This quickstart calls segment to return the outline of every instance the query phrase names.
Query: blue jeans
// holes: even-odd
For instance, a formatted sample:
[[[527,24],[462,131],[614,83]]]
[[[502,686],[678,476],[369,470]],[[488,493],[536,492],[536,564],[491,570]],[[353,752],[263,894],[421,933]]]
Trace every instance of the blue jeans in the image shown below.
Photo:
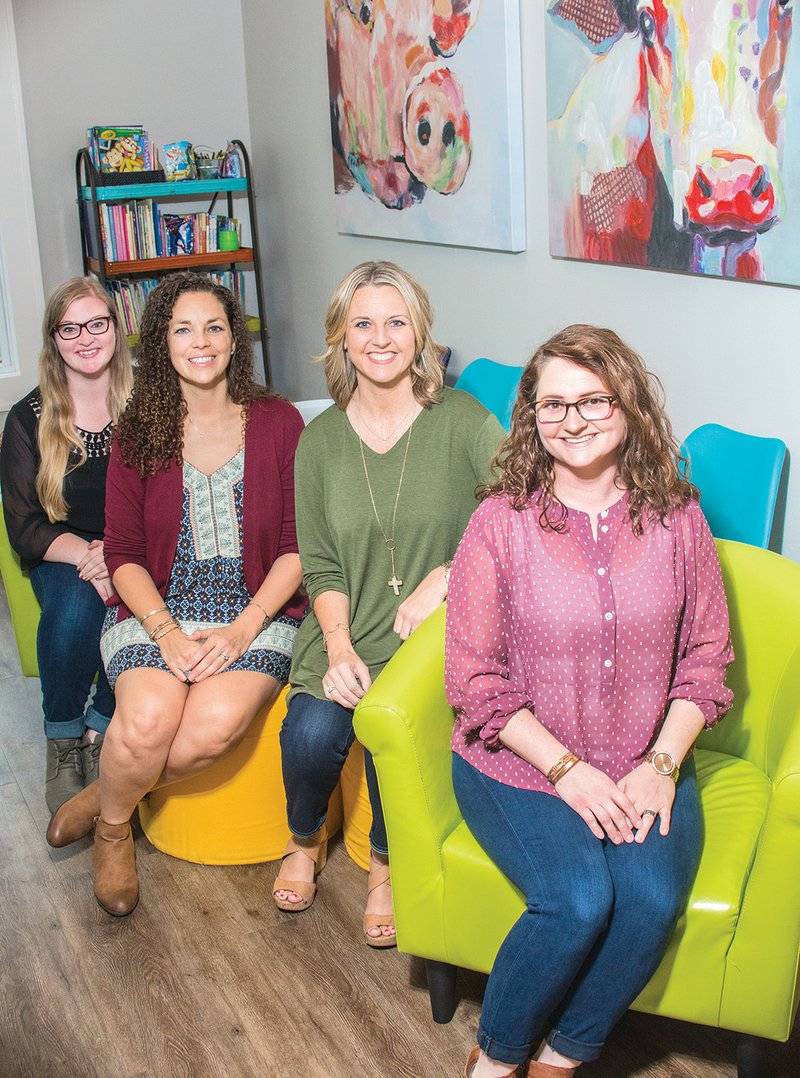
[[[326,819],[329,800],[335,789],[342,769],[355,736],[353,729],[353,711],[328,700],[319,700],[309,694],[299,692],[290,702],[280,735],[283,776],[287,799],[287,813],[290,830],[298,837],[308,837],[319,831]],[[388,850],[384,820],[373,761],[369,752],[364,749],[365,769],[373,820],[370,832],[370,845],[376,853],[387,854]]]
[[[51,739],[81,738],[86,726],[104,734],[113,715],[114,700],[101,659],[99,643],[106,607],[92,584],[81,579],[74,565],[58,562],[44,562],[30,570],[30,580],[42,610],[37,632],[37,653],[43,702],[45,736]],[[97,684],[93,702],[86,706],[96,674]]]
[[[668,837],[659,835],[657,820],[642,845],[597,840],[580,816],[557,796],[512,788],[484,775],[457,755],[453,756],[453,776],[457,800],[471,832],[493,861],[524,894],[527,907],[500,946],[487,986],[478,1032],[480,1048],[498,1061],[516,1064],[526,1060],[546,1027],[548,1044],[563,1055],[582,1062],[596,1059],[608,1034],[652,976],[663,957],[694,880],[701,844],[701,824],[693,760],[682,768]]]

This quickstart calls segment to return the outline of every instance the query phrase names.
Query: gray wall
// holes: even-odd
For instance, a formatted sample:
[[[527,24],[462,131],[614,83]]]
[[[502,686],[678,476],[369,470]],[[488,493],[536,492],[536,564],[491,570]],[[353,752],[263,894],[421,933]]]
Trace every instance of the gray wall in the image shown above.
[[[45,294],[66,277],[82,272],[78,219],[75,202],[74,158],[78,147],[85,145],[86,127],[97,124],[143,123],[158,145],[181,138],[222,148],[231,136],[250,142],[243,54],[242,18],[239,0],[138,0],[135,4],[105,0],[14,0],[13,7]]]
[[[268,5],[256,0],[242,0],[248,99],[260,194],[260,227],[271,270],[267,283],[275,379],[294,398],[322,396],[325,382],[308,358],[321,349],[325,306],[337,281],[359,261],[379,256],[401,262],[426,285],[436,310],[436,336],[453,348],[456,371],[479,354],[520,364],[545,337],[569,322],[588,321],[611,326],[637,348],[663,380],[676,433],[682,436],[702,422],[715,421],[754,433],[781,436],[800,463],[800,368],[793,353],[800,301],[795,289],[550,259],[548,252],[545,122],[544,5],[538,0],[521,0],[528,235],[528,252],[514,255],[338,235],[335,230],[327,92],[323,0]],[[791,482],[783,552],[800,559],[800,470],[797,466]]]

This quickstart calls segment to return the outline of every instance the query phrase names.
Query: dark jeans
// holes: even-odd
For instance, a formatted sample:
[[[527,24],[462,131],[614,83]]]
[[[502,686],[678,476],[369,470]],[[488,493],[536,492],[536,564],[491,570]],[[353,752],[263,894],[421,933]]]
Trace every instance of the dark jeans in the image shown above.
[[[328,700],[319,700],[309,694],[299,693],[290,702],[280,735],[283,775],[287,799],[287,811],[290,830],[298,837],[307,837],[315,834],[326,820],[330,797],[333,793],[354,738],[353,711]],[[376,853],[387,854],[388,850],[384,820],[378,791],[377,778],[372,758],[365,748],[364,752],[366,776],[373,818],[369,842]]]
[[[526,909],[502,943],[487,984],[477,1041],[490,1057],[513,1064],[525,1061],[535,1046],[535,1038],[548,1026],[547,1040],[556,1051],[582,1062],[596,1059],[611,1029],[650,979],[664,955],[678,918],[684,908],[699,860],[701,826],[693,760],[682,768],[668,837],[659,835],[657,820],[643,844],[615,844],[594,837],[582,818],[557,796],[516,789],[489,778],[454,754],[453,773],[456,797],[468,826],[484,850],[526,897]]]
[[[81,580],[75,566],[59,562],[44,562],[30,570],[30,580],[42,609],[37,636],[37,651],[43,702],[45,736],[52,739],[80,738],[86,726],[104,734],[114,710],[114,698],[106,677],[100,654],[99,643],[106,607],[91,583]],[[97,684],[93,701],[87,708],[87,702],[96,674]]]

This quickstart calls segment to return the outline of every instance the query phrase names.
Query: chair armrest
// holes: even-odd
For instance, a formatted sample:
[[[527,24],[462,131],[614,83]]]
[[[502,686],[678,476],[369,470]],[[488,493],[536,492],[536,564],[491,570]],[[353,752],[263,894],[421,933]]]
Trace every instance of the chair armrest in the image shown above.
[[[725,980],[720,1010],[720,1024],[726,1027],[786,1041],[791,1032],[798,1006],[798,962],[800,958],[800,776],[800,723],[795,722],[785,743],[776,772],[765,819],[744,893],[735,935],[727,956]],[[755,1011],[759,1016],[758,1028],[751,1028]],[[764,1015],[769,1017],[770,1028],[765,1028]]]
[[[403,920],[414,911],[421,917],[431,906],[432,893],[443,887],[441,853],[443,843],[462,819],[452,787],[450,742],[454,719],[444,691],[444,633],[445,611],[441,606],[410,637],[384,669],[355,711],[354,724],[359,741],[373,754],[386,819],[400,941],[402,946]]]

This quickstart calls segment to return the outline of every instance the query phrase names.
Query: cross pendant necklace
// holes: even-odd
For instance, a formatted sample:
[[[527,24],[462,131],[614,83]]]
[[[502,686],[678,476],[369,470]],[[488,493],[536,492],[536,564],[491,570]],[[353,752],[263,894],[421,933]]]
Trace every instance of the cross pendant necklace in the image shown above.
[[[398,598],[404,581],[398,577],[395,565],[395,528],[397,511],[406,465],[409,450],[412,425],[409,427],[398,486],[394,504],[391,526],[391,535],[387,535],[381,522],[377,509],[370,481],[362,440],[359,434],[359,444],[362,462],[370,499],[375,517],[384,540],[385,545],[390,555],[392,574],[387,584]]]

